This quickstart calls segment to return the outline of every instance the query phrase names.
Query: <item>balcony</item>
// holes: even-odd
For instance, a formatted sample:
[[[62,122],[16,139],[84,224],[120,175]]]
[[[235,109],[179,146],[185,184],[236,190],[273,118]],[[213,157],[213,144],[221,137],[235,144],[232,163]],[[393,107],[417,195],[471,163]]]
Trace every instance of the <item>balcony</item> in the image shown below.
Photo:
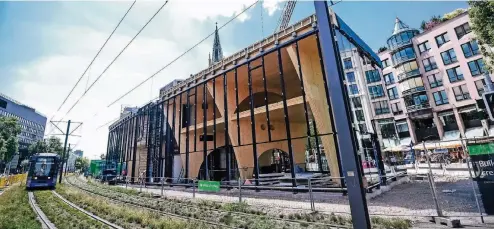
[[[440,140],[440,135],[439,137],[438,131],[436,127],[432,126],[433,127],[423,128],[416,128],[415,131],[416,137],[418,142],[436,140]]]
[[[414,119],[418,119],[431,118],[432,116],[432,109],[428,101],[424,103],[408,106],[407,107],[407,114],[410,118]]]
[[[388,44],[388,47],[391,53],[397,52],[396,51],[401,49],[406,46],[412,45],[412,39],[410,39],[406,41],[402,41],[398,43],[391,45]]]
[[[404,56],[397,58],[393,58],[393,68],[395,68],[400,65],[404,63],[409,61],[417,59],[415,55],[410,55],[408,56]]]
[[[407,72],[398,74],[398,82],[400,82],[413,77],[420,76],[421,74],[419,69],[417,69]]]
[[[420,86],[406,90],[402,92],[402,96],[410,95],[416,93],[420,92],[424,92],[425,91],[425,87],[423,86]]]

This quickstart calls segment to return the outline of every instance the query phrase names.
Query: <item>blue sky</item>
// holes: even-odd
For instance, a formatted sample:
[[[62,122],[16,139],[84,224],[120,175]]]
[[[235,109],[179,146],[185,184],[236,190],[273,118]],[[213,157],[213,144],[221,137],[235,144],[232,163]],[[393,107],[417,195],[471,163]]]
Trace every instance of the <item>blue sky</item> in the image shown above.
[[[95,128],[117,117],[121,106],[128,105],[142,105],[157,95],[159,88],[175,78],[184,78],[207,67],[207,57],[212,47],[213,39],[209,39],[116,105],[106,109],[109,103],[176,57],[214,30],[215,21],[222,24],[256,0],[216,0],[207,2],[196,0],[172,0],[142,33],[68,116],[64,115],[70,106],[83,92],[148,19],[160,6],[161,2],[137,2],[98,59],[60,112],[56,113],[57,108],[111,31],[128,8],[132,2],[0,2],[0,92],[15,98],[47,115],[86,122],[81,131],[84,137],[71,143],[81,142],[80,147],[94,157],[105,151],[107,127],[100,129]],[[396,15],[412,27],[418,28],[422,20],[468,6],[466,2],[367,2],[344,1],[332,7],[356,33],[375,50],[384,45],[393,28]],[[260,3],[219,32],[225,56],[231,54],[273,32],[278,20],[282,3],[276,0],[266,0],[262,8]],[[298,1],[291,22],[297,21],[314,13],[313,2]]]

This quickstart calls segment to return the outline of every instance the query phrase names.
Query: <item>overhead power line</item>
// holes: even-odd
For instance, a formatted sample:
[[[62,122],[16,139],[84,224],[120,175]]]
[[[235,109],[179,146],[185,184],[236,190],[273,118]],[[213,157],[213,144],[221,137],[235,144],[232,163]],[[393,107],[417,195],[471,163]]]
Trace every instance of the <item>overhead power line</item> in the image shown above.
[[[112,106],[125,97],[135,90],[154,77],[168,67],[184,56],[203,42],[209,38],[214,35],[214,31],[208,35],[195,44],[190,48],[180,55],[168,63],[163,67],[153,74],[141,82],[125,93],[119,97],[107,106],[106,108],[108,108]],[[219,27],[218,26],[218,31],[222,29],[248,10],[257,4],[260,0],[258,0],[253,3],[244,9],[225,23]],[[115,119],[108,122],[98,127],[97,129],[99,129],[103,127],[112,123],[119,119]],[[147,102],[146,104],[160,98],[158,96]],[[99,112],[92,116],[95,117]]]
[[[113,64],[138,36],[165,6],[167,5],[168,1],[168,0],[154,13],[154,14],[145,24],[138,32],[128,43],[119,53],[104,70],[90,85],[85,91],[65,114],[64,117],[70,113],[73,109],[87,93],[99,80],[103,75]]]

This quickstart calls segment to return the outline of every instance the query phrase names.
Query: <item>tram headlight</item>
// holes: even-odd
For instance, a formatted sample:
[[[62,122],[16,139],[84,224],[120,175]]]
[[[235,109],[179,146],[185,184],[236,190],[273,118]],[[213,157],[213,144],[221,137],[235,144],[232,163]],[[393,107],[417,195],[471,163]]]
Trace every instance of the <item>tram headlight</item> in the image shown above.
[[[37,180],[37,177],[34,177],[34,180]]]
[[[48,177],[48,180],[52,178],[50,177]]]

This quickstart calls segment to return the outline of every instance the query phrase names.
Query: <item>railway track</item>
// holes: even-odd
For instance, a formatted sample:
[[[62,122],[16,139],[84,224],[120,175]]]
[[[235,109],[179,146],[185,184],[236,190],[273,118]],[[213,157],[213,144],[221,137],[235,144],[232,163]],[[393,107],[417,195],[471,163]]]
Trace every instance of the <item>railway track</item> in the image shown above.
[[[346,226],[323,223],[303,221],[298,220],[282,219],[276,217],[264,215],[262,216],[271,220],[285,223],[306,224],[312,225],[323,226],[326,228],[338,229],[342,229],[351,228],[351,227]],[[222,210],[210,208],[206,208],[202,207],[201,209],[218,212],[232,214],[245,217],[259,217],[259,215],[251,214],[242,212],[238,212]],[[108,197],[83,188],[68,181],[69,184],[77,188],[87,192],[113,200],[113,198]],[[198,207],[190,204],[183,203],[176,203],[182,206],[193,207]],[[154,209],[141,205],[137,205],[137,206],[149,209],[155,211],[163,213],[164,212]],[[92,186],[96,188],[101,189],[103,188],[93,185]],[[136,204],[125,201],[127,203],[136,206]],[[114,200],[116,201],[123,202],[120,200]],[[139,198],[145,198],[144,196]]]
[[[236,227],[235,227],[220,223],[212,221],[205,220],[184,216],[162,211],[148,207],[143,205],[132,203],[133,202],[119,200],[105,196],[100,194],[83,188],[73,184],[71,182],[67,181],[68,184],[81,190],[87,193],[105,198],[115,203],[123,204],[144,209],[161,214],[162,215],[182,220],[190,220],[199,222],[204,223],[210,225],[218,226],[222,228],[238,228]]]
[[[57,229],[54,224],[51,223],[51,222],[39,207],[36,202],[33,192],[28,192],[28,195],[29,203],[31,206],[31,207],[37,216],[37,217],[42,225],[42,228],[45,229]]]
[[[69,201],[63,197],[55,191],[52,191],[52,193],[66,204],[73,208],[77,209],[78,211],[82,212],[91,218],[100,222],[103,224],[104,224],[111,228],[116,229],[123,229],[123,228],[106,220],[99,217],[81,208],[75,204]]]

